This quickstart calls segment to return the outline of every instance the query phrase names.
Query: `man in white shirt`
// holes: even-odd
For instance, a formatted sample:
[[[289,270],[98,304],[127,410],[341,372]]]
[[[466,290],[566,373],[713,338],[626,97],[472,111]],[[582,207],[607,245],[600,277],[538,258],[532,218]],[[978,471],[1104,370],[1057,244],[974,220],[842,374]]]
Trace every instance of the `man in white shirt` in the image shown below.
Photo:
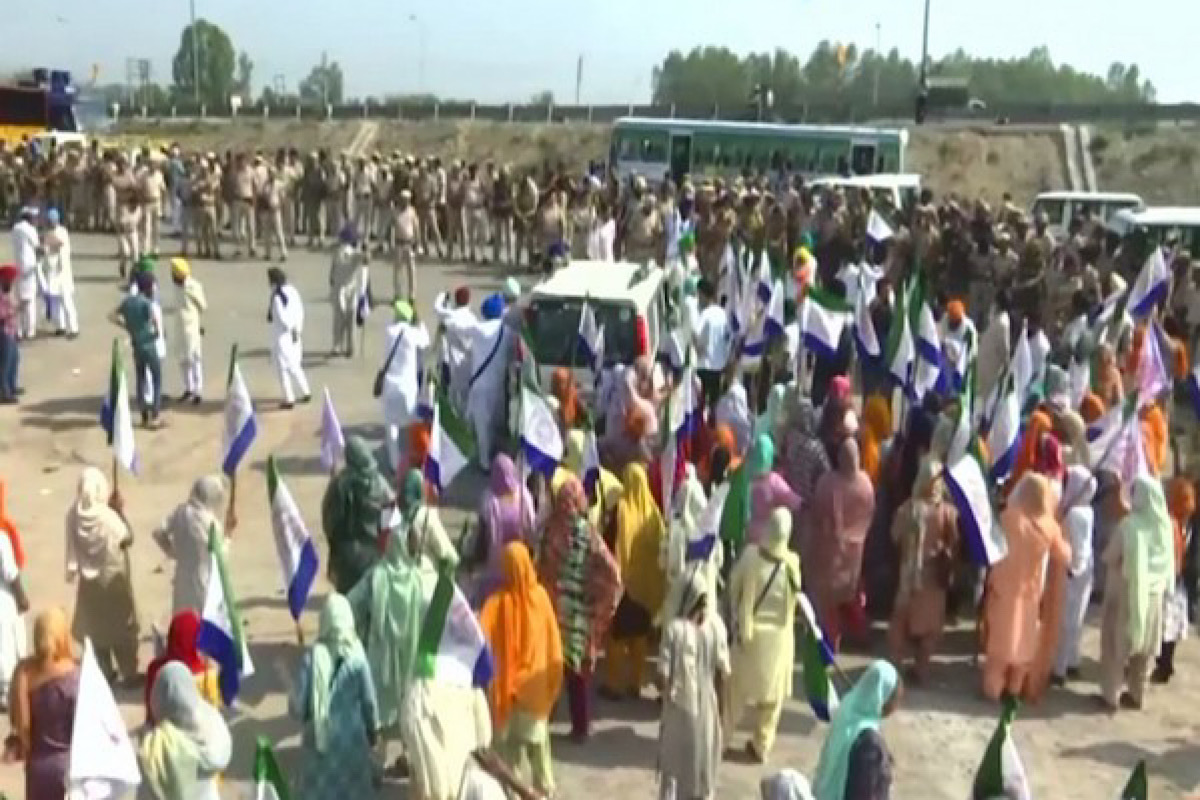
[[[61,224],[61,214],[54,208],[46,212],[48,227],[44,241],[44,293],[51,300],[52,314],[56,328],[56,335],[65,335],[73,339],[79,334],[78,315],[74,299],[75,289],[73,274],[70,236],[65,226]]]
[[[416,419],[419,390],[419,372],[421,364],[421,353],[430,346],[430,338],[426,326],[418,320],[413,306],[407,301],[399,300],[394,303],[394,323],[386,329],[386,344],[385,379],[381,399],[385,424],[385,437],[388,457],[393,470],[398,470],[400,462],[400,437],[405,428]]]
[[[465,413],[468,391],[471,375],[471,356],[467,343],[467,332],[474,329],[478,322],[476,315],[470,308],[470,291],[465,285],[455,289],[452,299],[448,292],[436,296],[434,304],[435,312],[443,328],[453,335],[443,339],[441,362],[446,373],[445,377],[450,399],[459,413]]]
[[[36,335],[37,323],[37,314],[36,303],[39,281],[39,267],[42,248],[37,230],[34,224],[37,213],[36,208],[26,207],[21,210],[17,223],[12,228],[12,242],[14,257],[18,272],[14,290],[14,294],[18,304],[17,333],[18,339],[32,339]]]
[[[507,374],[511,345],[503,322],[504,302],[501,294],[494,294],[481,303],[481,320],[468,327],[459,328],[451,325],[447,318],[443,317],[447,337],[470,352],[470,376],[467,395],[467,414],[475,430],[479,466],[486,471],[490,468],[496,434],[503,420],[505,379]]]
[[[304,322],[303,302],[297,290],[287,282],[287,277],[281,269],[274,267],[268,270],[268,280],[272,292],[267,320],[272,326],[272,360],[280,380],[283,396],[282,408],[291,410],[295,401],[293,382],[300,391],[300,403],[308,403],[311,399],[311,390],[302,366],[303,348],[302,337]]]
[[[727,311],[716,302],[715,287],[706,279],[701,279],[698,289],[701,310],[697,320],[694,336],[694,345],[698,356],[697,373],[703,387],[705,406],[712,408],[721,396],[721,379],[728,362],[731,338]]]

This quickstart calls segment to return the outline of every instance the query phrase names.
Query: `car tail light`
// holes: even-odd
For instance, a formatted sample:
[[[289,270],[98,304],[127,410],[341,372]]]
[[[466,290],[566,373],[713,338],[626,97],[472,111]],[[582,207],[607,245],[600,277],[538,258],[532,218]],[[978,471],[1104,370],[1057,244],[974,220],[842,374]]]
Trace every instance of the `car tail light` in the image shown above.
[[[637,356],[649,355],[650,346],[649,333],[646,317],[639,314],[636,318],[635,323],[637,342]]]

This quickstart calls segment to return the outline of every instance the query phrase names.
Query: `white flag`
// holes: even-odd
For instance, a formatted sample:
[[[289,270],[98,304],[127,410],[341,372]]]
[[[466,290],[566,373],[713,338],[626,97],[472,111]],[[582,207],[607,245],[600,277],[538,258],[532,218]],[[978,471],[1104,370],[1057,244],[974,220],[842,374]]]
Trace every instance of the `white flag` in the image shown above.
[[[530,468],[549,477],[561,461],[564,450],[563,441],[554,414],[543,395],[522,386],[522,402],[521,439],[523,450]]]
[[[75,709],[67,779],[69,797],[73,800],[105,800],[122,797],[140,785],[141,779],[137,757],[113,694],[98,664],[90,640],[85,640]]]
[[[872,209],[869,215],[866,232],[868,238],[878,243],[884,242],[892,238],[894,233],[891,227],[888,223],[876,210]]]

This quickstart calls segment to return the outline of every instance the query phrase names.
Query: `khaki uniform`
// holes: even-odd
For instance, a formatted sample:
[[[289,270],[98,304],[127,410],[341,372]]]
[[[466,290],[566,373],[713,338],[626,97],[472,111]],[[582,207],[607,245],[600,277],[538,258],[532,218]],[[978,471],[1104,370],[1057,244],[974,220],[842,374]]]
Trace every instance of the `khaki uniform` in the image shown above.
[[[114,177],[112,185],[118,203],[116,223],[119,268],[122,276],[126,275],[126,269],[139,259],[142,253],[139,235],[142,209],[140,202],[137,181],[131,170],[126,169]]]
[[[363,242],[368,241],[371,237],[374,225],[374,215],[375,183],[377,179],[377,171],[374,163],[368,162],[360,166],[354,175],[352,188],[353,196],[353,222],[356,232]]]
[[[647,206],[643,205],[629,218],[624,255],[625,259],[634,263],[643,264],[655,258],[660,250],[664,232],[661,215],[654,205]]]
[[[193,186],[194,207],[196,211],[196,224],[197,252],[201,257],[220,258],[218,230],[218,217],[217,204],[221,185],[220,174],[203,168],[198,174]]]
[[[282,186],[276,171],[272,169],[267,169],[265,178],[258,192],[258,228],[262,233],[265,259],[270,260],[272,256],[272,244],[277,245],[280,261],[286,261],[288,254],[283,217],[284,198]]]
[[[421,170],[416,176],[413,194],[414,204],[419,223],[420,248],[421,254],[432,254],[435,246],[440,258],[443,247],[440,229],[436,215],[437,207],[437,191],[436,176],[428,170]]]
[[[485,201],[486,195],[479,179],[468,174],[463,180],[462,189],[462,205],[464,241],[464,255],[468,261],[482,261],[486,259],[486,248],[489,235],[487,210]]]
[[[347,181],[341,166],[332,162],[326,165],[323,176],[324,186],[325,230],[331,235],[336,236],[343,226],[345,221],[344,207]]]
[[[393,268],[393,294],[395,299],[416,296],[415,252],[420,236],[420,222],[417,214],[412,205],[406,205],[396,211],[393,227],[395,242]],[[400,278],[402,269],[407,280],[408,292],[401,292]]]
[[[532,177],[526,177],[520,183],[517,190],[513,208],[514,212],[515,253],[514,263],[519,266],[523,253],[527,256],[531,265],[534,260],[533,250],[535,245],[535,217],[539,203],[539,193],[538,188]]]
[[[148,254],[157,256],[159,249],[164,194],[166,190],[165,182],[161,170],[149,164],[139,175],[139,191],[141,203],[141,240],[144,251]]]
[[[257,193],[255,169],[246,163],[236,167],[233,180],[234,192],[233,203],[233,238],[239,247],[244,243],[250,256],[254,256],[256,248],[256,225],[255,204]]]

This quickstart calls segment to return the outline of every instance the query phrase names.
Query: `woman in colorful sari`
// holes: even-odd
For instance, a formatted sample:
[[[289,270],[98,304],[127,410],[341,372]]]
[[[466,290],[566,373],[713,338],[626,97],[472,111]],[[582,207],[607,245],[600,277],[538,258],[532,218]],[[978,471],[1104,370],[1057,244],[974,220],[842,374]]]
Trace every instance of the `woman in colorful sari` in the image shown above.
[[[866,620],[860,584],[864,546],[874,510],[874,490],[869,479],[859,466],[857,441],[852,437],[842,438],[835,470],[824,475],[818,484],[813,512],[814,532],[807,569],[811,595],[821,626],[833,648],[837,650],[845,627],[856,637],[865,630]]]
[[[39,615],[34,624],[33,655],[21,662],[14,671],[10,704],[11,737],[6,747],[9,756],[25,761],[25,799],[30,800],[61,800],[66,794],[66,784],[80,672],[73,651],[67,619],[61,609],[53,608]]]
[[[1044,436],[1052,433],[1053,427],[1053,420],[1046,411],[1038,410],[1032,413],[1028,419],[1021,440],[1013,470],[1006,483],[1006,490],[1010,495],[1026,473],[1034,468],[1042,446],[1042,440]]]
[[[147,721],[152,723],[151,700],[154,684],[160,670],[170,662],[183,663],[195,677],[198,691],[202,698],[215,707],[220,708],[220,694],[216,668],[209,665],[197,648],[197,639],[201,625],[200,615],[194,610],[186,609],[175,615],[169,626],[165,651],[151,662],[147,668],[144,698]]]
[[[892,534],[900,554],[900,581],[889,628],[889,642],[892,663],[904,667],[911,646],[915,657],[915,666],[909,676],[918,686],[926,681],[932,656],[944,630],[948,594],[958,546],[958,516],[953,504],[946,495],[941,463],[928,458],[922,464],[910,498],[900,507],[892,522]]]
[[[837,454],[842,439],[848,436],[855,436],[858,431],[857,415],[853,408],[850,381],[845,375],[837,375],[830,382],[828,394],[822,407],[818,432],[820,438],[831,458]]]
[[[399,535],[405,536],[413,558],[419,562],[436,569],[448,565],[452,568],[458,566],[459,556],[445,529],[436,506],[427,502],[426,483],[422,471],[412,468],[404,477],[400,485],[398,498],[399,526],[388,531],[389,536]]]
[[[495,748],[501,759],[525,781],[547,795],[555,793],[548,722],[562,685],[564,665],[563,643],[553,605],[545,589],[540,585],[527,547],[518,541],[505,545],[503,553],[503,584],[486,602],[480,614],[480,623],[493,657],[495,673],[488,692],[494,728],[498,733]]]
[[[624,592],[615,614],[609,640],[605,688],[610,696],[639,697],[644,677],[643,672],[654,620],[660,611],[666,591],[666,577],[658,558],[666,532],[663,518],[652,496],[645,470],[640,464],[630,464],[624,474],[622,495],[616,514],[613,552],[620,569]]]
[[[372,751],[379,728],[379,713],[370,667],[355,628],[355,618],[347,598],[335,593],[330,594],[321,613],[317,640],[305,657],[300,677],[289,698],[289,713],[303,724],[303,757],[297,786],[300,795],[308,800],[338,800],[374,796]]]
[[[801,511],[801,499],[778,472],[774,471],[775,453],[774,441],[764,433],[755,440],[747,460],[750,482],[750,519],[746,540],[747,544],[757,544],[764,540],[773,510],[784,508],[793,514]]]
[[[684,593],[682,606],[672,614],[673,619],[664,629],[659,653],[658,680],[663,700],[662,704],[658,760],[659,796],[661,800],[711,800],[716,797],[718,768],[723,748],[719,697],[731,672],[727,631],[716,609],[716,601],[709,596],[706,580],[698,573],[693,574]]]
[[[783,438],[783,451],[780,466],[781,473],[799,500],[802,509],[814,508],[818,482],[832,469],[829,456],[816,433],[816,412],[810,400],[805,397],[798,397],[792,409],[791,422]],[[791,548],[800,554],[801,562],[805,563],[811,540],[813,524],[811,514],[796,514],[792,537]]]
[[[1140,711],[1151,663],[1161,649],[1164,601],[1174,579],[1174,541],[1173,526],[1161,482],[1149,476],[1140,476],[1134,480],[1130,513],[1125,516],[1103,555],[1108,574],[1108,585],[1102,609],[1101,650],[1101,691],[1104,704],[1111,712],[1121,708]]]
[[[730,706],[724,720],[725,740],[731,741],[746,711],[752,715],[753,734],[746,747],[749,756],[755,763],[765,763],[771,751],[784,701],[790,695],[794,661],[794,611],[801,585],[800,563],[798,557],[788,550],[793,517],[786,508],[771,511],[768,533],[760,545],[747,547],[733,571],[731,583],[731,603],[736,619],[730,687]]]
[[[1155,402],[1144,406],[1141,411],[1141,426],[1144,445],[1144,452],[1147,463],[1153,474],[1160,476],[1165,474],[1169,455],[1170,441],[1167,417],[1159,404]]]
[[[555,495],[553,510],[544,535],[537,573],[555,608],[559,629],[562,635],[566,674],[566,686],[574,741],[585,741],[590,734],[590,714],[589,699],[592,677],[600,648],[617,607],[622,591],[618,566],[608,547],[589,521],[586,497],[580,480],[572,478],[564,483]]]
[[[1190,551],[1194,551],[1192,519],[1196,509],[1196,499],[1194,486],[1188,478],[1177,476],[1168,483],[1167,490],[1168,507],[1172,518],[1174,538],[1174,582],[1167,592],[1164,612],[1163,639],[1161,648],[1152,677],[1153,683],[1168,684],[1174,673],[1174,658],[1177,643],[1187,638],[1190,624],[1187,568]]]
[[[1057,492],[1049,479],[1035,472],[1028,472],[1020,481],[1008,499],[1001,523],[1008,545],[1008,555],[990,569],[984,609],[985,643],[985,659],[982,678],[982,689],[985,696],[995,702],[1005,693],[1015,696],[1024,695],[1039,648],[1039,615],[1043,602],[1047,566],[1065,567],[1071,552],[1064,539],[1056,516]]]
[[[73,634],[77,641],[91,640],[100,666],[110,682],[132,685],[137,679],[138,622],[131,581],[128,550],[134,538],[121,512],[120,497],[114,497],[110,502],[108,482],[103,472],[93,467],[85,467],[79,481],[75,501],[66,516],[66,563],[68,581],[78,579]]]
[[[897,670],[886,661],[876,659],[841,702],[831,721],[813,779],[813,794],[816,800],[888,800],[891,794],[893,760],[880,731],[881,722],[896,710],[902,697],[902,685]]]
[[[893,431],[891,408],[888,400],[881,395],[872,395],[867,401],[863,411],[862,448],[862,466],[873,484],[878,484],[882,468],[886,446],[891,439]]]
[[[200,697],[190,670],[182,663],[170,662],[159,672],[151,697],[151,713],[155,722],[144,733],[139,746],[138,757],[143,779],[136,796],[141,800],[214,800],[218,799],[218,775],[228,767],[232,753],[232,742],[230,732],[219,712]]]
[[[530,543],[535,533],[535,512],[533,499],[528,489],[522,484],[515,465],[511,458],[500,452],[493,458],[488,487],[483,494],[479,508],[480,535],[487,543],[486,568],[480,601],[501,581],[503,550],[508,543],[515,541]]]
[[[656,430],[648,403],[644,401],[638,401],[630,404],[621,429],[609,433],[605,440],[602,455],[605,466],[616,474],[622,474],[626,466],[637,463],[647,467],[654,458],[653,445],[656,441]]]
[[[393,501],[393,492],[381,474],[368,444],[359,436],[349,436],[346,442],[344,467],[329,483],[322,502],[322,525],[329,544],[329,577],[336,590],[343,594],[350,592],[378,558],[380,550],[380,528],[381,514]]]

